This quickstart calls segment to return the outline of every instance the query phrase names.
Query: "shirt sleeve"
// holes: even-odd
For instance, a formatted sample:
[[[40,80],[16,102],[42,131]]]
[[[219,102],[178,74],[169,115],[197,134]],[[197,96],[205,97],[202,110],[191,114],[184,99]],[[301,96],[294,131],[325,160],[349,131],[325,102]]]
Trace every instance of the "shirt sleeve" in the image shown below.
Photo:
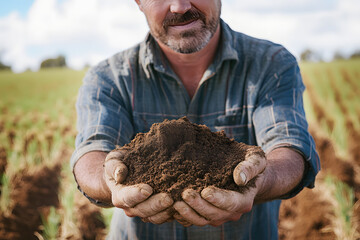
[[[108,152],[114,149],[117,144],[121,146],[129,142],[134,134],[131,115],[131,107],[130,110],[127,103],[119,88],[119,80],[114,78],[109,66],[107,62],[103,62],[88,72],[84,78],[83,83],[79,91],[76,107],[78,116],[77,123],[78,133],[75,144],[75,150],[70,161],[72,169],[79,158],[86,153],[93,151],[101,151]]]
[[[320,169],[320,161],[316,151],[314,141],[308,130],[308,125],[303,106],[303,93],[305,89],[301,76],[300,71],[295,59],[285,50],[281,50],[275,58],[269,69],[273,69],[263,83],[259,93],[257,106],[253,116],[254,123],[257,141],[264,151],[267,153],[276,148],[283,147],[289,147],[301,153],[306,161],[306,170],[303,178],[300,184],[290,193],[282,198],[288,198],[293,197],[305,187],[314,188],[315,177]]]

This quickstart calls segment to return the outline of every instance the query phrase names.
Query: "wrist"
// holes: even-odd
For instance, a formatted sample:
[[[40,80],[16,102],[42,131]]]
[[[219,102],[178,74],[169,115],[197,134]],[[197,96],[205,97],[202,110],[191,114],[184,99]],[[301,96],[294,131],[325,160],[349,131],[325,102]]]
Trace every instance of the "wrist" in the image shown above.
[[[271,190],[274,183],[274,179],[273,174],[269,173],[271,170],[269,166],[268,166],[262,174],[260,174],[256,182],[256,185],[258,190],[256,195],[254,199],[254,203],[261,203],[266,201],[269,200],[269,196],[272,190]]]
[[[79,189],[92,203],[96,204],[100,203],[106,205],[111,205],[111,192],[105,181],[103,163],[107,153],[101,152],[89,152],[82,157],[78,160],[74,167],[74,175]]]

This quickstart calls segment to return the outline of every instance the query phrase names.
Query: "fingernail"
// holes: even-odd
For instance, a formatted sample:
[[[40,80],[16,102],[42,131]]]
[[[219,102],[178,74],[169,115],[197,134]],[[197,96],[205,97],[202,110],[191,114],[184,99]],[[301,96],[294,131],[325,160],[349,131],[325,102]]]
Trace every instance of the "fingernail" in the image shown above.
[[[114,179],[116,184],[120,182],[120,173],[118,169],[117,171],[115,171],[114,175]]]
[[[207,195],[203,198],[208,201],[212,201],[214,197],[212,196],[214,195],[211,194]]]
[[[191,200],[196,198],[196,191],[195,191],[192,189],[187,189],[189,190],[185,190],[182,195],[183,199],[186,200]]]
[[[173,202],[173,200],[168,196],[164,196],[166,197],[162,198],[162,202],[161,200],[162,206],[167,207],[165,206],[170,206]]]
[[[144,195],[146,196],[150,196],[151,194],[151,192],[145,189],[141,188],[140,192]]]
[[[241,171],[240,176],[242,180],[243,184],[245,184],[247,179],[246,175],[243,171],[242,173]]]
[[[213,195],[211,190],[209,189],[204,189],[202,193],[202,197],[206,200],[211,201],[213,199]]]
[[[114,174],[114,179],[116,184],[119,183],[121,183],[126,179],[128,171],[127,167],[123,164],[120,164],[122,165],[116,167]]]

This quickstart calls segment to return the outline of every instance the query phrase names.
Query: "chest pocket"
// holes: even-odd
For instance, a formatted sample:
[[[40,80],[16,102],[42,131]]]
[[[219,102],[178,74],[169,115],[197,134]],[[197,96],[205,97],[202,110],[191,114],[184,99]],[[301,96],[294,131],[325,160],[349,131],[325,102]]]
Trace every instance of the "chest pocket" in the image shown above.
[[[252,132],[253,132],[253,128],[252,124],[249,124],[246,118],[239,114],[240,115],[223,115],[216,118],[215,122],[215,126],[214,126],[216,131],[225,131],[226,135],[230,138],[234,138],[237,142],[243,142],[247,144],[251,144],[253,145],[255,144],[254,139]]]

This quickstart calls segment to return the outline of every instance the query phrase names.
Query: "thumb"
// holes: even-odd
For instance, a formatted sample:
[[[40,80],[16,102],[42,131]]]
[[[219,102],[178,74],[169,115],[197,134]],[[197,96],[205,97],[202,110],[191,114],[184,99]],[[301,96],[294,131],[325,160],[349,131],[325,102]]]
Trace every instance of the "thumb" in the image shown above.
[[[249,181],[264,171],[266,167],[266,159],[264,156],[257,154],[247,154],[244,161],[240,162],[236,167],[233,172],[233,177],[235,182],[238,186],[242,186],[246,185]]]
[[[121,161],[122,156],[123,158],[123,153],[120,151],[111,151],[107,156],[104,163],[105,174],[107,179],[115,181],[115,184],[122,183],[126,178],[128,173],[128,169],[126,165]]]

